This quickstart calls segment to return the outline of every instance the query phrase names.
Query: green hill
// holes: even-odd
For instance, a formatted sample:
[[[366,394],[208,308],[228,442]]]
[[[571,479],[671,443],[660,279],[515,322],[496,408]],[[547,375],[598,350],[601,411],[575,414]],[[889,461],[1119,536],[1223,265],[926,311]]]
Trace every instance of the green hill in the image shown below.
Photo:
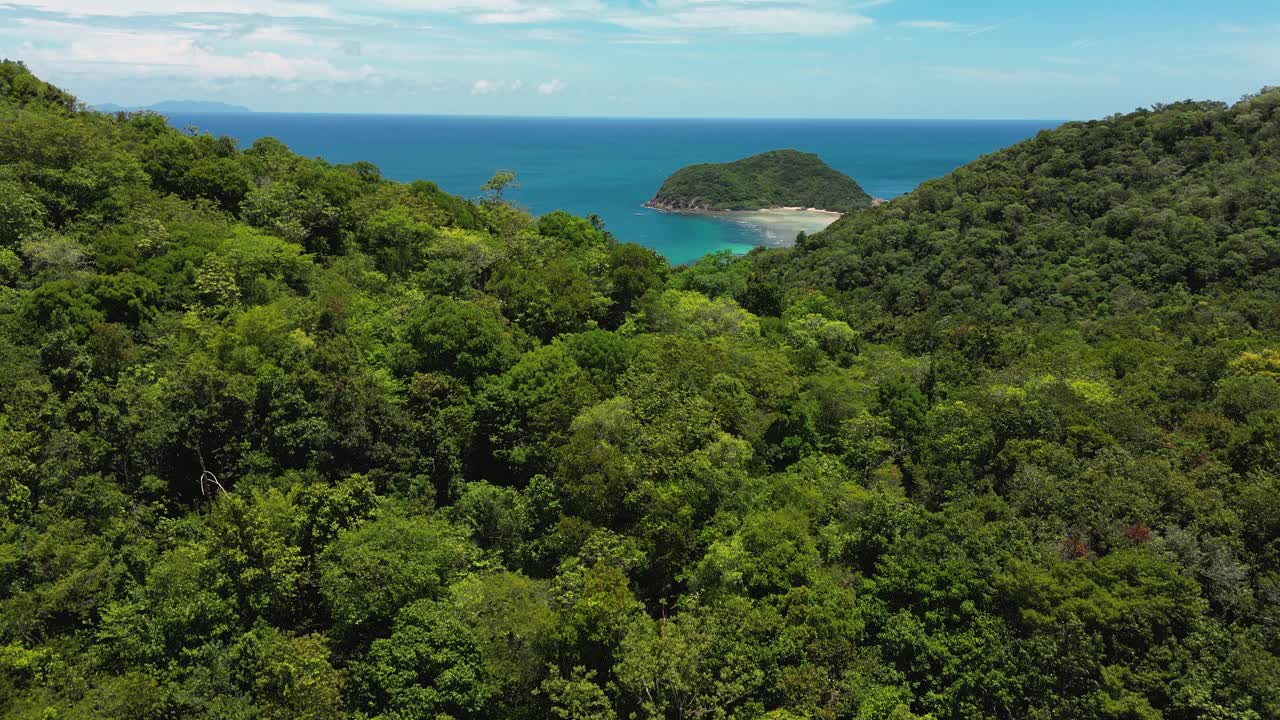
[[[1226,323],[1276,327],[1277,291],[1280,138],[1276,131],[1280,89],[1271,89],[1229,107],[1221,103],[1185,101],[1097,121],[1071,123],[980,159],[868,213],[849,214],[793,250],[760,257],[758,264],[769,267],[769,281],[780,286],[831,291],[896,331],[911,327],[919,329],[960,316],[998,322],[1005,316],[1030,320],[1079,321],[1113,315],[1127,309],[1165,306],[1176,297],[1195,306],[1210,297]]]
[[[96,114],[12,62],[0,62],[0,719],[533,718],[1268,719],[1280,717],[1280,226],[1280,92],[1266,92],[1232,105],[1184,102],[1043,133],[782,250],[712,255],[683,268],[563,211],[534,218],[501,197],[513,175],[499,172],[476,201],[453,196],[429,182],[393,183],[370,164],[332,165],[265,137],[242,149],[233,139],[176,130],[157,114]]]
[[[800,207],[844,212],[869,207],[872,199],[854,180],[825,164],[817,155],[793,150],[775,150],[729,163],[693,165],[679,170],[668,178],[647,206],[667,210],[753,210],[776,207]]]

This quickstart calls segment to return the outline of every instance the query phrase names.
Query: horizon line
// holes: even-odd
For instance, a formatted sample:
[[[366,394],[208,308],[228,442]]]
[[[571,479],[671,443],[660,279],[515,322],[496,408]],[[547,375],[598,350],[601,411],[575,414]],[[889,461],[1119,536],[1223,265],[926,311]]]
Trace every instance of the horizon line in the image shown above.
[[[520,120],[532,119],[555,120],[622,120],[645,121],[712,121],[745,122],[768,121],[843,122],[855,121],[862,122],[1026,122],[1049,123],[1085,122],[1102,118],[1076,119],[1038,117],[902,117],[880,116],[848,117],[758,116],[736,117],[732,116],[626,115],[483,114],[453,113],[307,111],[272,110],[218,111],[157,111],[144,106],[134,110],[112,111],[98,110],[98,104],[89,104],[90,108],[100,112],[152,112],[162,115],[180,114],[185,115],[296,115],[362,117],[408,117],[454,119],[497,119]]]

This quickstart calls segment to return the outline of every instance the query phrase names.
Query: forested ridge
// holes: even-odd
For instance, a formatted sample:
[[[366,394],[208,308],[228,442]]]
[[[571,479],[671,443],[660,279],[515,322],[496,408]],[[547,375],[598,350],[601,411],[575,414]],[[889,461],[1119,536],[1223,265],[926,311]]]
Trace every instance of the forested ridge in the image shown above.
[[[1046,132],[783,249],[710,256],[683,268],[609,234],[600,221],[554,213],[535,219],[502,197],[512,176],[499,173],[475,200],[382,178],[375,166],[303,159],[269,138],[240,149],[233,140],[171,129],[159,115],[91,113],[14,62],[0,64],[0,706],[2,718],[562,718],[802,718],[1263,719],[1280,717],[1280,91],[1264,92],[1233,105],[1182,102]]]

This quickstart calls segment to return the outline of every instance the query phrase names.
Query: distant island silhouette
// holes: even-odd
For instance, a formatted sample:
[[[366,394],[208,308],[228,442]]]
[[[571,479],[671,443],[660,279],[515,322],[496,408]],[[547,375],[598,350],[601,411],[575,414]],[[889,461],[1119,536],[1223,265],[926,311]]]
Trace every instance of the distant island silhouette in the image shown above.
[[[127,112],[150,111],[161,113],[238,113],[254,112],[249,108],[245,106],[213,101],[179,100],[167,100],[143,106],[124,106],[112,103],[105,103],[94,106],[100,112]]]

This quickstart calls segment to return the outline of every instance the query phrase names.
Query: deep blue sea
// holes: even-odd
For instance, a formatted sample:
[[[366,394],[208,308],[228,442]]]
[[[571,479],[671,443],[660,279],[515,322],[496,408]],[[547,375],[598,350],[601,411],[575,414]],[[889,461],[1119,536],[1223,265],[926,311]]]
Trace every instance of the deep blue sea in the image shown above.
[[[245,147],[263,135],[276,137],[298,153],[344,164],[365,159],[381,167],[384,176],[397,180],[430,179],[451,192],[473,198],[496,169],[511,169],[519,173],[520,188],[509,196],[537,215],[561,208],[578,215],[598,213],[618,238],[655,248],[674,262],[685,262],[716,250],[744,251],[763,241],[756,228],[713,218],[662,213],[642,207],[669,174],[690,163],[730,161],[771,149],[793,148],[818,154],[830,165],[854,178],[874,197],[891,198],[914,189],[922,181],[942,175],[978,157],[1020,141],[1059,123],[1050,121],[759,120],[581,119],[265,113],[192,114],[174,113],[169,118],[176,127],[194,126],[214,134],[233,136]]]

